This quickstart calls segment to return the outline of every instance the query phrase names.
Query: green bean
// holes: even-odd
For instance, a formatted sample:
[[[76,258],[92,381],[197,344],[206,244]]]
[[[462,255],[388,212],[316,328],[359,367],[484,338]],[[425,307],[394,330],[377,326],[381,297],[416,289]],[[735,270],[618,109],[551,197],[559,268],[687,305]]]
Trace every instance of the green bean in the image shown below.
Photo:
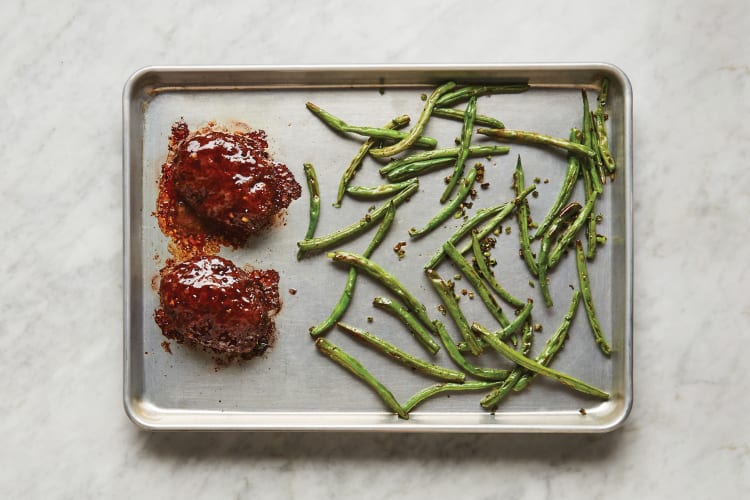
[[[529,218],[529,210],[528,201],[525,199],[519,203],[516,213],[516,216],[519,228],[519,242],[521,254],[528,270],[534,276],[538,276],[538,269],[531,249],[528,230]],[[520,155],[518,155],[516,167],[513,177],[516,196],[519,196],[523,191],[525,187],[524,173]]]
[[[507,209],[508,211],[512,210],[512,201],[504,204],[478,210],[474,215],[464,222],[458,230],[447,240],[454,244],[461,240],[467,234],[473,230],[478,225],[490,218]],[[423,269],[433,269],[441,262],[445,255],[441,245],[438,250],[425,265]],[[510,203],[511,208],[506,209]]]
[[[440,203],[445,203],[451,195],[459,180],[463,175],[465,162],[468,156],[468,148],[470,147],[471,139],[474,123],[476,116],[476,97],[472,95],[467,106],[460,141],[459,151],[453,173],[450,178],[446,187],[440,198]]]
[[[596,196],[591,196],[585,203],[582,209],[572,223],[566,228],[550,251],[547,260],[549,269],[553,268],[557,263],[565,250],[574,238],[592,211],[596,201]]]
[[[391,274],[374,262],[363,256],[347,252],[338,251],[329,253],[327,256],[335,262],[343,262],[354,266],[370,275],[373,278],[392,291],[423,323],[427,327],[432,330],[433,324],[431,320],[427,314],[425,306],[421,303]]]
[[[589,148],[580,144],[538,133],[518,130],[479,128],[477,133],[498,139],[504,141],[521,143],[526,144],[535,144],[551,146],[563,149],[571,153],[584,157],[593,157],[596,153]]]
[[[406,181],[392,184],[385,184],[374,187],[358,186],[348,186],[346,189],[346,193],[355,198],[368,199],[376,199],[392,195],[399,192],[410,185],[419,181],[416,179],[410,179]]]
[[[464,340],[467,344],[472,354],[476,356],[481,354],[482,350],[475,337],[471,332],[468,322],[462,312],[456,299],[455,295],[454,288],[441,278],[439,274],[434,270],[430,269],[426,273],[432,285],[441,299],[448,313],[451,317],[456,325]]]
[[[490,235],[494,230],[512,211],[516,207],[532,192],[536,190],[536,186],[532,185],[524,190],[521,195],[508,202],[503,205],[503,209],[499,212],[480,229],[475,233],[480,242]],[[468,252],[471,248],[471,242],[468,242],[458,250],[462,255]]]
[[[316,173],[314,167],[311,163],[304,163],[303,166],[304,172],[306,176],[307,184],[310,195],[310,206],[309,211],[310,215],[308,228],[304,239],[309,239],[313,237],[318,223],[320,212],[320,191]]]
[[[386,157],[393,156],[411,147],[422,133],[433,109],[442,95],[454,88],[456,84],[453,82],[447,82],[434,90],[427,100],[419,118],[415,124],[403,139],[392,145],[377,149],[371,149],[370,154],[375,157]]]
[[[572,193],[579,175],[580,165],[580,159],[575,155],[569,153],[566,173],[560,190],[555,200],[541,223],[534,234],[533,239],[538,239],[542,237],[562,207],[566,204]],[[573,128],[570,134],[570,141],[575,142],[577,133],[577,129]]]
[[[403,406],[404,410],[408,413],[424,401],[434,396],[444,392],[452,392],[475,391],[490,389],[501,384],[502,382],[468,381],[460,384],[456,383],[439,383],[426,388],[413,395]]]
[[[587,257],[588,259],[592,259],[595,257],[597,244],[597,238],[596,228],[597,230],[596,214],[593,207],[586,220]],[[597,193],[593,190],[592,179],[596,176],[592,173],[584,173],[585,196],[587,200],[592,197],[596,197]]]
[[[449,240],[443,246],[444,251],[454,264],[467,279],[480,297],[491,314],[501,326],[507,326],[510,322],[503,312],[500,305],[480,277],[473,267],[463,256]]]
[[[437,107],[432,112],[433,116],[457,120],[463,122],[465,118],[465,111],[463,110],[451,108],[445,108]],[[475,118],[475,124],[495,128],[505,128],[504,124],[500,121],[494,118],[485,115],[477,114]]]
[[[321,251],[333,247],[343,241],[365,232],[382,219],[391,203],[396,207],[405,201],[418,190],[418,182],[407,187],[376,209],[366,215],[358,221],[327,235],[297,242],[298,247],[303,254],[316,251]]]
[[[568,309],[560,325],[553,335],[549,338],[541,352],[535,357],[535,361],[545,366],[548,366],[557,353],[561,350],[568,336],[568,332],[578,307],[580,296],[580,292],[574,289],[572,298]],[[523,374],[513,388],[517,392],[523,390],[528,384],[532,380],[536,377],[536,373],[530,372],[523,370]]]
[[[547,273],[549,265],[548,259],[551,243],[565,224],[581,210],[581,205],[576,202],[571,202],[562,209],[559,214],[554,220],[543,236],[540,248],[538,267],[539,274],[538,278],[542,294],[547,307],[553,307],[553,302],[549,290]]]
[[[481,406],[492,411],[496,409],[501,399],[506,396],[521,378],[525,372],[523,368],[516,366],[505,380],[500,386],[495,388],[480,401]],[[530,352],[533,336],[533,327],[531,321],[525,321],[522,346],[522,354],[527,357]]]
[[[494,335],[500,340],[504,341],[510,338],[528,319],[533,308],[533,301],[529,300],[514,319],[501,329],[494,332],[491,332],[477,322],[473,322],[470,326],[470,330],[477,334],[486,332],[491,333]],[[479,335],[479,339],[483,339],[483,335]]]
[[[504,300],[513,306],[519,308],[525,305],[523,301],[515,297],[502,287],[495,278],[492,272],[487,265],[484,254],[482,252],[479,240],[477,237],[476,233],[472,233],[472,248],[477,265],[479,270],[478,273],[491,288],[496,293]]]
[[[412,179],[439,169],[454,163],[455,159],[451,157],[437,158],[427,160],[417,161],[404,165],[392,170],[385,175],[389,182],[398,182]]]
[[[597,317],[593,301],[593,296],[590,288],[585,255],[583,250],[583,246],[580,240],[576,240],[576,258],[580,287],[584,305],[594,338],[601,351],[607,356],[611,356],[611,349],[605,338],[600,324]]]
[[[326,124],[335,130],[344,133],[351,133],[375,139],[400,141],[407,137],[407,133],[394,130],[387,126],[382,128],[359,126],[352,126],[316,105],[310,102],[306,102],[306,107]],[[437,140],[429,137],[418,137],[413,144],[419,146],[433,148],[437,145]],[[406,120],[404,124],[408,124],[409,116],[403,115],[395,120],[401,121],[405,118]]]
[[[340,322],[336,324],[340,327],[339,328],[364,342],[369,344],[393,359],[428,376],[442,380],[461,383],[466,379],[465,374],[461,372],[436,365],[417,358],[409,354],[390,343],[366,331],[344,323]]]
[[[610,395],[606,392],[599,389],[571,376],[557,371],[547,367],[531,359],[516,351],[498,339],[490,332],[482,330],[481,333],[486,342],[498,352],[513,362],[525,368],[534,372],[551,378],[577,391],[603,399],[609,399]]]
[[[474,377],[484,380],[497,381],[505,379],[509,373],[509,370],[505,370],[490,368],[478,367],[468,362],[458,350],[455,343],[448,333],[443,324],[436,319],[433,323],[435,329],[438,334],[450,357],[456,365]]]
[[[616,166],[615,160],[609,148],[608,140],[605,122],[605,117],[609,83],[608,79],[604,78],[602,82],[601,89],[597,100],[598,104],[597,108],[594,112],[594,121],[597,141],[603,162],[609,173],[614,173]]]
[[[500,340],[506,340],[516,333],[521,326],[527,321],[533,308],[533,302],[530,298],[513,320],[507,325],[500,330],[496,331],[495,333]],[[529,338],[522,337],[522,343],[530,342]],[[533,331],[529,333],[533,336]]]
[[[427,222],[422,229],[410,228],[408,232],[411,238],[415,239],[423,236],[432,231],[452,216],[460,207],[468,195],[473,186],[478,173],[476,167],[473,165],[462,182],[454,198],[453,198],[436,213],[434,217]]]
[[[352,299],[358,273],[356,267],[350,267],[348,277],[342,294],[338,302],[335,306],[331,314],[323,321],[309,330],[311,336],[316,337],[329,330],[343,315],[347,309]],[[392,201],[388,206],[384,218],[370,243],[363,253],[364,257],[368,258],[381,243],[390,228],[395,217],[395,207]]]
[[[524,83],[513,84],[486,86],[466,86],[443,95],[438,101],[438,106],[445,107],[470,98],[472,97],[492,94],[507,93],[520,93],[529,89],[529,85]]]
[[[374,377],[358,360],[324,338],[318,338],[315,342],[316,347],[325,355],[346,369],[368,385],[379,395],[392,411],[398,414],[398,416],[404,419],[408,419],[408,413],[403,409],[389,389]]]
[[[333,207],[340,207],[342,202],[346,187],[360,167],[370,149],[376,144],[376,140],[370,137],[362,144],[347,168],[342,175],[337,191],[337,195]],[[384,130],[391,129],[398,129],[408,124],[409,118],[406,114],[395,118],[384,127]]]
[[[597,151],[594,145],[594,141],[591,128],[591,115],[589,111],[589,104],[587,94],[584,88],[582,91],[583,113],[582,127],[583,133],[583,140],[582,144],[590,148],[596,153]],[[584,159],[586,166],[591,174],[594,182],[593,185],[597,193],[601,194],[603,191],[602,181],[597,173],[596,160],[598,157],[597,153],[593,157]]]
[[[398,318],[407,328],[421,345],[425,347],[430,354],[435,355],[440,349],[439,345],[431,338],[430,334],[420,322],[405,308],[399,304],[383,297],[375,297],[373,300],[373,305],[385,310]]]
[[[391,161],[379,169],[379,173],[384,176],[396,169],[405,165],[416,162],[441,158],[456,158],[460,151],[460,147],[452,147],[417,153],[406,157]],[[489,156],[507,154],[510,150],[509,146],[486,145],[481,146],[473,146],[468,149],[468,156],[472,157]]]

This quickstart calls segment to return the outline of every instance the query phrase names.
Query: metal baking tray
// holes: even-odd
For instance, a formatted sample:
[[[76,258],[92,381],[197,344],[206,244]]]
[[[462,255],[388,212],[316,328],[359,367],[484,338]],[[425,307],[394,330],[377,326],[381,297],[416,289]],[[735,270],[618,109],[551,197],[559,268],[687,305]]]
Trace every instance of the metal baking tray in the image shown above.
[[[609,432],[627,419],[632,403],[632,90],[625,74],[610,64],[503,64],[489,65],[214,67],[149,67],[131,76],[124,89],[124,403],[127,414],[140,427],[155,430],[314,430],[496,432]],[[581,127],[581,88],[592,88],[605,76],[610,79],[608,134],[619,169],[616,180],[607,184],[597,209],[605,217],[598,230],[609,238],[589,267],[599,315],[614,350],[609,360],[596,349],[582,307],[578,311],[567,344],[551,366],[611,392],[607,402],[590,399],[539,376],[525,392],[508,397],[493,415],[478,406],[482,394],[473,392],[433,398],[414,410],[408,420],[400,420],[364,385],[316,351],[307,328],[327,316],[343,289],[347,271],[322,255],[296,261],[296,242],[306,233],[309,203],[301,164],[312,161],[318,171],[323,200],[318,236],[359,219],[372,203],[346,199],[341,210],[330,206],[341,174],[363,139],[337,135],[306,110],[305,101],[312,101],[352,124],[380,125],[405,112],[415,120],[423,105],[419,96],[443,81],[486,83],[528,81],[533,88],[524,94],[481,97],[478,112],[501,119],[510,128],[539,131],[557,137],[567,137],[571,127]],[[224,124],[239,121],[268,133],[271,155],[291,168],[303,188],[303,196],[289,208],[285,226],[265,233],[240,250],[223,249],[221,253],[241,265],[278,269],[284,306],[277,318],[278,343],[261,358],[217,370],[212,356],[172,343],[170,355],[160,347],[163,337],[152,316],[158,304],[154,281],[167,256],[167,243],[153,216],[159,171],[166,157],[170,126],[182,117],[192,129],[211,121]],[[445,172],[437,172],[421,180],[419,193],[398,211],[394,227],[372,258],[401,278],[437,319],[437,298],[419,269],[461,221],[452,219],[432,235],[412,243],[406,230],[427,221],[436,210]],[[527,183],[539,176],[539,198],[530,198],[532,216],[539,221],[556,194],[565,169],[565,156],[549,149],[511,145],[511,154],[482,160],[491,188],[480,191],[474,209],[511,199],[511,177],[518,153],[523,157]],[[547,311],[518,256],[516,222],[509,218],[512,234],[499,236],[495,253],[502,282],[515,294],[535,298],[534,321],[544,326],[535,343],[534,355],[557,326],[570,298],[569,284],[578,286],[573,255],[565,257],[551,277],[555,307]],[[420,356],[426,356],[398,322],[371,306],[372,297],[389,293],[362,275],[344,320],[367,329]],[[418,390],[434,383],[375,353],[334,328],[327,336],[357,357],[403,401]],[[424,132],[449,147],[460,133],[461,123],[433,118]],[[380,182],[374,160],[368,159],[353,184],[376,185]],[[467,316],[491,324],[479,300],[462,300]],[[342,245],[342,249],[361,252],[369,240],[368,234]],[[398,241],[407,240],[406,258],[399,261],[391,247]],[[444,278],[457,273],[445,262],[439,269]],[[434,361],[445,366],[453,366],[442,350]],[[595,104],[595,90],[588,97]]]

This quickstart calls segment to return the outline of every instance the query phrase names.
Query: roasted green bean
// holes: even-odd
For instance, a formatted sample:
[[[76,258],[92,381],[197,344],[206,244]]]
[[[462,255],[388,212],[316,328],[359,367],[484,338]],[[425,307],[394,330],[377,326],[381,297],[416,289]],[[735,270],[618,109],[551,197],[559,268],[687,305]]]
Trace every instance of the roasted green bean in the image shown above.
[[[606,392],[571,376],[557,371],[547,367],[527,357],[508,346],[503,342],[497,339],[495,335],[485,330],[480,330],[485,341],[498,352],[513,362],[527,369],[539,374],[553,379],[577,391],[606,400],[611,396]]]
[[[426,235],[448,219],[457,211],[468,195],[474,184],[477,174],[477,169],[473,166],[462,181],[456,194],[451,200],[438,211],[432,219],[426,223],[422,229],[410,228],[408,232],[411,238],[415,239]]]
[[[481,249],[480,243],[476,233],[472,233],[472,248],[479,272],[478,273],[497,295],[516,308],[524,307],[525,303],[511,294],[500,285],[487,265],[485,258]]]
[[[393,156],[404,151],[413,145],[422,133],[434,107],[442,95],[454,88],[456,84],[453,82],[447,82],[434,90],[427,100],[418,120],[403,139],[392,145],[381,148],[369,150],[372,156],[381,158],[386,157]]]
[[[509,373],[509,370],[505,370],[490,368],[478,367],[468,362],[458,350],[456,345],[448,333],[444,325],[439,321],[435,320],[433,323],[435,331],[437,332],[449,356],[454,362],[458,366],[471,375],[482,380],[499,381],[505,379]]]
[[[363,256],[347,252],[338,251],[329,253],[327,256],[335,262],[343,262],[352,265],[365,272],[393,292],[423,323],[426,326],[432,330],[433,326],[432,321],[427,314],[425,306],[420,302],[391,274],[376,263]]]
[[[596,196],[592,196],[584,202],[586,203],[573,221],[562,233],[555,244],[550,251],[547,260],[549,269],[553,268],[562,256],[563,253],[586,221],[594,206],[596,201]]]
[[[435,116],[461,121],[463,122],[465,118],[465,111],[463,110],[451,108],[444,108],[438,107],[433,109],[432,115]],[[485,115],[477,114],[475,117],[475,122],[477,125],[481,125],[493,128],[505,128],[504,124],[500,121],[494,118]]]
[[[336,323],[340,329],[367,343],[388,356],[393,359],[428,376],[442,380],[461,383],[466,379],[465,374],[461,372],[436,365],[412,356],[394,345],[364,330],[341,322]]]
[[[616,166],[615,160],[609,148],[608,140],[605,121],[606,109],[609,83],[608,79],[604,78],[601,85],[601,89],[597,98],[598,104],[597,108],[594,112],[594,123],[599,150],[604,164],[610,174],[615,172]]]
[[[444,392],[480,391],[494,388],[504,382],[467,381],[463,383],[441,383],[433,385],[422,390],[415,394],[403,405],[403,409],[408,413],[424,401],[432,397]]]
[[[576,260],[580,286],[584,305],[594,338],[601,351],[607,356],[611,356],[611,349],[605,338],[600,324],[597,317],[593,301],[593,297],[590,286],[588,275],[585,255],[583,250],[583,246],[580,240],[576,240]]]
[[[355,198],[368,199],[376,199],[392,195],[401,191],[410,185],[418,182],[418,179],[410,179],[406,181],[392,184],[385,184],[373,187],[361,186],[348,186],[346,189],[346,193]]]
[[[417,161],[403,165],[388,172],[385,176],[389,182],[399,182],[412,179],[425,174],[435,171],[452,164],[456,161],[454,157],[444,157],[442,158],[436,158],[427,160]]]
[[[456,158],[460,151],[459,147],[447,148],[421,152],[406,157],[391,161],[378,170],[381,175],[385,176],[394,170],[407,164],[441,158]],[[487,145],[481,146],[473,146],[468,149],[468,157],[492,156],[496,155],[507,154],[511,149],[507,146]]]
[[[529,85],[524,83],[517,84],[496,85],[488,86],[490,85],[481,86],[477,85],[467,86],[458,89],[444,95],[438,100],[437,104],[442,107],[449,106],[472,97],[494,94],[507,93],[520,93],[529,89]]]
[[[454,170],[440,198],[440,203],[445,203],[451,195],[459,180],[463,175],[465,162],[468,156],[468,149],[470,146],[474,123],[476,116],[476,97],[472,95],[466,109],[460,141],[459,150]]]
[[[482,353],[482,349],[470,329],[469,324],[464,315],[455,297],[455,293],[453,287],[443,280],[435,270],[429,269],[426,273],[433,287],[438,294],[449,315],[450,315],[472,354],[476,356]]]
[[[521,143],[526,144],[535,144],[551,146],[563,149],[571,153],[584,157],[591,157],[595,156],[595,152],[591,149],[580,144],[538,133],[518,130],[479,128],[477,133],[504,141]]]
[[[311,102],[307,102],[306,107],[326,124],[335,130],[344,133],[351,133],[375,139],[398,141],[405,139],[408,135],[407,133],[398,131],[388,126],[382,128],[350,125]],[[429,137],[417,137],[413,144],[420,147],[434,148],[437,144],[437,140]],[[409,120],[409,116],[403,115],[393,121],[406,122],[402,125],[408,124]]]
[[[569,153],[566,172],[561,189],[542,222],[537,229],[532,239],[538,239],[542,237],[558,213],[568,201],[572,193],[579,175],[580,167],[580,159],[575,155]],[[575,143],[578,132],[577,129],[573,128],[570,134],[570,141]]]
[[[327,235],[306,240],[299,241],[297,244],[302,254],[328,249],[348,239],[365,232],[382,219],[391,204],[396,207],[405,201],[418,190],[418,182],[406,187],[391,199],[356,222]]]
[[[373,305],[387,311],[398,318],[412,334],[420,344],[424,346],[430,354],[435,354],[439,351],[440,347],[432,338],[429,333],[425,328],[406,308],[388,298],[378,297],[373,298]]]
[[[368,385],[380,396],[390,409],[404,419],[408,419],[408,413],[403,409],[389,389],[379,381],[355,358],[344,351],[339,347],[321,337],[316,339],[315,344],[318,349],[325,355],[346,369]]]
[[[347,168],[343,173],[337,191],[337,195],[333,207],[340,207],[342,202],[347,185],[355,175],[357,171],[360,167],[370,149],[376,144],[376,140],[370,137],[362,144]],[[406,125],[409,121],[409,117],[405,114],[395,118],[385,126],[383,130],[393,129],[397,129]]]
[[[530,242],[528,230],[529,218],[529,209],[527,200],[523,199],[517,207],[516,216],[519,228],[519,242],[521,254],[528,270],[534,276],[538,276],[538,271],[534,256],[530,246]],[[525,187],[524,173],[520,155],[518,155],[516,166],[513,177],[516,196],[520,196]]]
[[[346,311],[352,299],[357,277],[357,269],[354,267],[350,267],[348,277],[342,294],[338,302],[335,306],[331,314],[323,321],[309,330],[311,336],[316,337],[329,330],[343,315]],[[395,217],[395,207],[392,201],[388,206],[382,221],[376,233],[368,246],[364,251],[363,256],[368,258],[381,243],[390,228]]]
[[[549,265],[548,258],[553,239],[557,237],[558,234],[569,220],[577,215],[581,209],[581,205],[576,202],[571,202],[562,209],[557,217],[553,221],[543,236],[540,248],[538,266],[539,273],[538,278],[543,297],[547,307],[552,307],[553,303],[549,289],[547,273]]]
[[[305,239],[309,239],[313,237],[317,226],[320,214],[320,194],[319,185],[314,167],[311,163],[304,163],[303,166],[304,172],[306,176],[307,184],[310,196],[309,219],[308,229],[305,235]]]
[[[506,396],[521,378],[525,371],[522,367],[516,366],[505,380],[500,386],[496,387],[480,401],[480,405],[485,408],[494,411],[502,398]],[[527,357],[530,352],[533,336],[533,327],[530,320],[524,324],[524,329],[522,345],[522,354]]]
[[[577,290],[574,290],[569,307],[558,328],[553,335],[549,338],[541,352],[535,357],[535,361],[545,366],[549,365],[554,357],[562,348],[567,338],[569,329],[577,310],[581,293]],[[514,386],[514,391],[518,392],[524,389],[532,379],[536,377],[536,373],[530,372],[523,370],[523,374]]]
[[[501,307],[487,286],[482,280],[471,264],[462,255],[450,241],[444,244],[443,248],[446,254],[463,275],[465,276],[482,300],[495,320],[503,327],[507,326],[510,322],[503,312]]]

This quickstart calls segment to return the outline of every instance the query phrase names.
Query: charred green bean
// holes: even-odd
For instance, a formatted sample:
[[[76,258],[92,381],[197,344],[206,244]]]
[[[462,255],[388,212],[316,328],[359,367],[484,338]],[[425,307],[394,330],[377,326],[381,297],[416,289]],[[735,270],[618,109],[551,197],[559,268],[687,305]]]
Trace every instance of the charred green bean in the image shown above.
[[[422,390],[413,395],[403,406],[404,410],[408,413],[412,411],[417,406],[426,400],[441,393],[448,392],[480,391],[495,388],[503,382],[468,381],[463,383],[441,383],[433,385]]]
[[[364,271],[377,281],[392,291],[428,328],[432,329],[432,321],[427,314],[425,306],[414,297],[392,274],[388,272],[376,263],[361,255],[354,254],[349,252],[338,251],[329,253],[327,256],[335,262],[343,262],[354,266]]]
[[[465,121],[465,111],[463,110],[451,108],[445,108],[437,107],[432,112],[433,116],[436,116],[461,121]],[[477,114],[475,117],[475,122],[477,125],[481,125],[493,128],[505,128],[504,124],[500,121],[494,118],[485,115]]]
[[[472,95],[466,108],[460,141],[459,150],[454,170],[440,198],[440,203],[445,203],[451,195],[459,180],[463,175],[465,162],[468,156],[468,149],[470,146],[474,123],[476,116],[476,97]]]
[[[453,82],[447,82],[434,90],[428,98],[418,120],[403,139],[392,145],[381,148],[370,150],[370,154],[375,157],[386,157],[393,156],[404,151],[413,145],[422,133],[434,107],[439,99],[447,92],[453,89],[457,85]]]
[[[611,356],[611,349],[605,338],[600,324],[597,317],[595,309],[587,271],[586,258],[584,253],[583,246],[580,240],[576,240],[576,260],[580,286],[583,302],[595,341],[604,355]]]
[[[595,156],[595,152],[591,149],[580,144],[538,133],[526,131],[505,129],[498,129],[480,128],[476,132],[499,140],[527,144],[534,144],[550,146],[560,148],[583,157],[591,157]]]
[[[485,330],[480,330],[485,341],[498,352],[513,362],[529,370],[553,379],[577,391],[606,400],[611,396],[606,392],[571,376],[547,367],[527,357],[508,346],[503,342],[497,339],[495,335]]]
[[[510,93],[520,93],[529,89],[529,85],[524,83],[516,84],[494,85],[478,85],[466,86],[446,94],[439,99],[437,104],[442,107],[449,106],[461,101],[474,97],[493,94]]]
[[[356,267],[350,267],[348,277],[342,294],[338,302],[329,316],[320,323],[309,330],[311,336],[316,337],[329,330],[343,315],[346,311],[352,299],[358,273]],[[370,243],[363,253],[364,257],[368,258],[380,244],[385,237],[392,224],[395,217],[395,205],[391,202],[377,231]]]
[[[337,195],[333,207],[340,207],[342,202],[345,191],[348,184],[355,175],[357,171],[360,167],[370,149],[376,144],[376,140],[370,137],[362,144],[347,168],[343,173],[337,191]],[[406,114],[395,118],[384,127],[384,130],[401,128],[409,123],[409,118]]]
[[[428,376],[442,380],[461,383],[466,379],[465,374],[460,372],[433,364],[415,357],[407,353],[396,346],[362,329],[340,322],[336,323],[340,329],[375,348],[395,360]]]
[[[327,235],[306,240],[299,241],[297,244],[302,255],[312,252],[320,251],[328,249],[348,239],[363,233],[369,229],[382,219],[391,204],[396,207],[405,201],[415,193],[418,189],[418,182],[408,186],[398,193],[394,197],[363,217],[358,221]]]
[[[478,173],[476,167],[472,167],[462,181],[456,195],[436,213],[434,217],[427,222],[422,229],[410,228],[408,232],[411,238],[415,239],[426,235],[448,219],[457,211],[468,195],[473,186]]]
[[[351,133],[375,139],[398,141],[405,139],[408,135],[407,133],[398,131],[388,126],[382,128],[350,125],[311,102],[307,102],[306,107],[327,125],[335,130],[344,133]],[[413,144],[420,147],[434,148],[437,144],[437,140],[429,137],[417,137]],[[404,125],[408,124],[409,120],[409,116],[403,115],[393,121],[405,122]]]
[[[469,348],[470,352],[476,356],[482,353],[482,349],[470,329],[469,324],[462,311],[455,296],[454,288],[441,278],[439,274],[434,270],[430,269],[426,273],[433,287],[439,296],[449,315],[450,315],[464,340]]]
[[[324,338],[317,338],[315,342],[316,347],[325,355],[353,374],[365,383],[377,393],[394,413],[403,419],[408,419],[408,413],[403,409],[389,389],[378,380],[355,358]]]
[[[504,380],[510,372],[506,370],[492,368],[478,367],[468,362],[459,351],[455,343],[448,333],[444,325],[439,321],[435,320],[433,323],[435,329],[450,357],[456,365],[474,377],[484,380],[497,381]]]
[[[419,343],[425,347],[430,354],[434,355],[439,351],[440,347],[433,339],[428,331],[406,308],[395,302],[389,299],[381,297],[375,297],[373,300],[373,305],[382,309],[397,317],[406,327]]]

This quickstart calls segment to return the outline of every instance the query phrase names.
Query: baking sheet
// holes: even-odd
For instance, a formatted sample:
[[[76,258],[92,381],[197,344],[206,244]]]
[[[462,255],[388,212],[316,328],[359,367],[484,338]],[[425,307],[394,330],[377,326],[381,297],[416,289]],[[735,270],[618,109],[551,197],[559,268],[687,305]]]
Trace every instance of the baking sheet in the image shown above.
[[[125,254],[124,397],[126,411],[136,424],[149,429],[184,429],[440,431],[477,431],[601,432],[615,428],[625,420],[632,404],[632,239],[631,200],[632,158],[631,90],[625,74],[609,64],[576,65],[323,67],[240,67],[146,68],[133,75],[124,91],[124,232]],[[221,254],[240,265],[277,269],[284,306],[277,318],[278,343],[261,358],[217,370],[212,356],[171,343],[171,356],[159,345],[165,340],[152,317],[159,301],[152,282],[168,256],[166,240],[153,216],[160,168],[165,159],[171,124],[183,118],[192,130],[212,120],[220,124],[239,121],[267,132],[273,159],[287,164],[304,187],[303,161],[314,163],[321,183],[322,211],[316,235],[322,235],[361,218],[369,206],[381,202],[359,202],[347,197],[341,209],[331,207],[342,169],[346,167],[363,139],[335,134],[303,106],[309,100],[352,124],[383,124],[405,112],[415,120],[423,105],[419,95],[448,80],[485,83],[527,81],[534,87],[526,93],[481,97],[477,112],[502,119],[508,128],[531,130],[566,138],[571,127],[580,127],[581,106],[580,87],[594,87],[603,75],[611,78],[608,123],[611,146],[619,167],[616,181],[607,184],[596,210],[605,216],[598,230],[609,238],[589,267],[599,317],[614,350],[609,360],[595,346],[582,307],[578,311],[566,346],[551,366],[612,393],[607,403],[587,398],[539,376],[528,390],[505,399],[494,415],[480,408],[481,391],[433,398],[415,409],[407,422],[388,412],[375,394],[348,373],[319,354],[306,331],[328,314],[340,295],[347,275],[347,268],[331,264],[323,254],[296,261],[296,242],[304,235],[308,222],[308,191],[290,207],[285,226],[259,236],[241,250],[223,249]],[[431,316],[439,319],[438,300],[420,268],[462,220],[451,219],[438,231],[417,241],[410,240],[406,231],[427,221],[437,209],[446,169],[421,179],[419,193],[397,212],[394,227],[372,258],[398,276],[426,305]],[[565,156],[556,151],[512,144],[510,154],[482,161],[491,187],[480,192],[472,210],[510,200],[513,168],[518,154],[522,155],[527,184],[539,176],[538,198],[530,198],[532,216],[539,222],[556,195],[565,170]],[[543,325],[532,352],[536,354],[557,327],[570,299],[569,285],[578,286],[573,255],[566,256],[550,277],[555,307],[548,311],[518,256],[517,227],[510,218],[511,234],[498,236],[496,274],[514,295],[535,298],[534,321]],[[371,305],[372,297],[389,293],[362,275],[344,321],[366,329],[421,357],[426,355],[397,321]],[[435,381],[410,372],[334,329],[327,336],[356,357],[402,401]],[[441,147],[451,146],[461,130],[461,122],[434,118],[429,122],[424,134],[437,138]],[[352,184],[375,185],[382,183],[374,160],[368,159]],[[479,298],[461,303],[468,317],[494,327]],[[367,234],[341,245],[341,249],[362,252],[371,235]],[[398,241],[407,241],[406,258],[400,262],[391,247]],[[458,272],[446,261],[438,269],[446,280]],[[510,366],[506,361],[487,352],[481,362]],[[442,350],[434,361],[446,367],[454,366]],[[457,340],[458,335],[449,318],[443,319]],[[579,185],[573,198],[584,199]],[[495,143],[475,136],[474,143]],[[595,90],[588,97],[595,104]]]

